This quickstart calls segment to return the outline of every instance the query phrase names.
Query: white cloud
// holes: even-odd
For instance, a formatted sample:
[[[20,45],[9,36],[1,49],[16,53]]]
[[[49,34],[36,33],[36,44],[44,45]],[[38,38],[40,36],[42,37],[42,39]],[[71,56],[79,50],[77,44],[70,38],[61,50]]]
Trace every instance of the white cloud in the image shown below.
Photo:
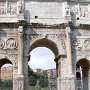
[[[54,55],[52,51],[46,48],[43,47],[39,48],[41,47],[34,49],[31,53],[31,58],[29,64],[30,67],[35,69],[38,68],[45,69],[56,68],[56,65],[54,61],[55,56]]]

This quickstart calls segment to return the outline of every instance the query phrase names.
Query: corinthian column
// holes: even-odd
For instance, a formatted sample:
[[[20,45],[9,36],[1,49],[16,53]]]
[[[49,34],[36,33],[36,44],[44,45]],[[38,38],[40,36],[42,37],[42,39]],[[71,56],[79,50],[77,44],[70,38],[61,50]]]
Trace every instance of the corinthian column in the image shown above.
[[[17,86],[15,90],[24,90],[24,68],[23,67],[24,65],[23,62],[24,64],[23,59],[23,26],[19,26],[18,31],[18,75],[17,82]]]
[[[19,26],[18,33],[18,75],[23,75],[23,26]]]
[[[64,55],[59,55],[59,56],[55,58],[56,65],[57,77],[57,90],[66,90],[62,87],[65,87],[65,84],[61,83],[64,82],[61,80],[63,80],[62,76],[63,78],[62,69],[63,68],[61,64],[62,64],[62,61],[67,57]]]
[[[71,36],[71,31],[70,27],[66,27],[65,31],[66,29],[66,46],[67,58],[67,63],[68,71],[68,75],[71,76],[72,74],[72,60],[71,47],[71,41],[70,34]]]
[[[71,30],[69,26],[67,27],[66,27],[65,31],[66,29],[66,46],[67,60],[67,64],[68,76],[67,74],[66,79],[67,83],[66,84],[67,90],[75,90],[75,81],[74,76],[72,70],[72,59],[71,46],[71,36],[70,38],[71,34]]]

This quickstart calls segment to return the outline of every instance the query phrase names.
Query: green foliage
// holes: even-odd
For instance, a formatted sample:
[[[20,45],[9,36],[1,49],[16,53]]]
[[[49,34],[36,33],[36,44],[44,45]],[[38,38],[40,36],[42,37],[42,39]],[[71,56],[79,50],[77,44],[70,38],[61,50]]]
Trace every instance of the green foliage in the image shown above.
[[[1,81],[2,88],[3,87],[12,87],[13,85],[12,86],[13,82],[12,80],[5,80]]]
[[[47,87],[48,85],[48,78],[41,73],[36,73],[32,71],[33,70],[29,68],[28,71],[29,84],[29,86],[36,86],[38,80],[39,82],[40,87]]]
[[[43,76],[44,77],[40,77],[39,79],[40,83],[39,83],[41,87],[47,87],[48,85],[48,78]]]
[[[37,78],[33,76],[30,76],[29,79],[29,86],[35,86],[37,82]]]

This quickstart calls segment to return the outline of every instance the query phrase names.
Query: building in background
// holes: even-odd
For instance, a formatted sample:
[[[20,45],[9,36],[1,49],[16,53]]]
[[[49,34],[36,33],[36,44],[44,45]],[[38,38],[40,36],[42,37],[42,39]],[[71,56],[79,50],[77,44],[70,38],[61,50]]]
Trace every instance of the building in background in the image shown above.
[[[48,77],[48,79],[56,79],[57,75],[56,77],[56,69],[55,68],[53,69],[49,69],[45,70],[39,69],[33,69],[33,71],[38,73],[42,73],[43,75]]]
[[[42,73],[42,69],[33,69],[32,68],[33,72]]]
[[[0,76],[1,74],[1,79],[12,79],[13,77],[13,67],[11,66],[7,67],[2,67],[1,69],[1,73]]]
[[[49,79],[56,79],[56,69],[48,69],[47,71],[47,75]]]

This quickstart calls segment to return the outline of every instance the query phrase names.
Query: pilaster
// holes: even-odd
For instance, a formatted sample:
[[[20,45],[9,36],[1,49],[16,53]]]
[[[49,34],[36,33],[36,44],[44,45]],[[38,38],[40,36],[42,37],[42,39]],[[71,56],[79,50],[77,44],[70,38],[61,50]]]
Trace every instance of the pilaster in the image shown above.
[[[19,26],[18,35],[18,43],[19,41],[18,50],[18,75],[23,75],[23,26]]]

